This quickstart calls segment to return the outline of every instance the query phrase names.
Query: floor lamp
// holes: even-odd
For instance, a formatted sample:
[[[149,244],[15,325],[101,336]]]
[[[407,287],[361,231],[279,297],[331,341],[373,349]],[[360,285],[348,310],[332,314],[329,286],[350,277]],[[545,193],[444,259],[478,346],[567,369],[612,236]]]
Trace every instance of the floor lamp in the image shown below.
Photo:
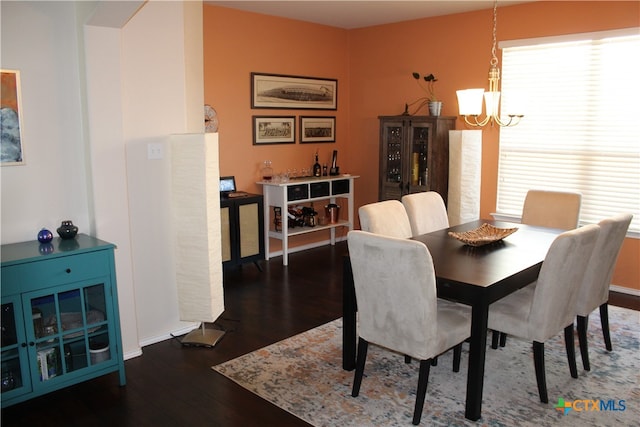
[[[449,135],[449,170],[448,209],[449,222],[451,226],[479,219],[480,213],[481,172],[482,150],[482,130],[450,130]]]
[[[224,299],[221,244],[218,151],[218,133],[213,133],[200,134],[171,135],[172,212],[175,248],[176,278],[180,319],[184,321],[201,321],[201,327],[193,330],[182,338],[181,343],[187,345],[213,346],[224,336],[224,331],[204,327],[206,322],[213,322],[224,312]]]

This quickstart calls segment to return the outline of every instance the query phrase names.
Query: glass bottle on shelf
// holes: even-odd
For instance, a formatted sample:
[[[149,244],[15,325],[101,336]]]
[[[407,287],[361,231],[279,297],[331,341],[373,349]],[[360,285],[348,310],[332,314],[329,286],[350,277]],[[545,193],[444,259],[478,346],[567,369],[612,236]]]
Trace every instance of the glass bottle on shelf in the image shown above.
[[[322,173],[322,169],[320,163],[319,165],[318,156],[318,152],[316,152],[315,155],[315,162],[313,166],[313,176],[316,177],[320,177]]]
[[[269,160],[265,160],[263,163],[263,168],[262,166],[261,172],[262,180],[265,181],[271,181],[273,177],[273,173],[272,162]]]

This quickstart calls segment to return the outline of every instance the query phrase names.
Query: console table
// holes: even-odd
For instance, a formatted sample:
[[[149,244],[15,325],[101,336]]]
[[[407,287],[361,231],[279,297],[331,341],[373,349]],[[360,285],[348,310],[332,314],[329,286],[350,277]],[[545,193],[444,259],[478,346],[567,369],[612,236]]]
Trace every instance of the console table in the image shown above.
[[[330,244],[335,246],[335,228],[340,227],[345,227],[349,230],[353,230],[354,218],[354,179],[360,177],[351,175],[335,175],[337,176],[296,178],[285,182],[259,181],[257,183],[263,186],[264,204],[264,214],[265,256],[268,261],[270,256],[269,245],[269,237],[282,240],[283,265],[288,265],[289,237],[324,230],[330,229]],[[346,210],[335,223],[319,224],[312,227],[305,226],[292,228],[288,226],[287,216],[288,206],[323,201],[334,204],[338,198],[347,200],[347,207],[341,205],[341,209]],[[273,223],[271,212],[274,207],[280,208],[282,217],[281,230],[276,230]]]

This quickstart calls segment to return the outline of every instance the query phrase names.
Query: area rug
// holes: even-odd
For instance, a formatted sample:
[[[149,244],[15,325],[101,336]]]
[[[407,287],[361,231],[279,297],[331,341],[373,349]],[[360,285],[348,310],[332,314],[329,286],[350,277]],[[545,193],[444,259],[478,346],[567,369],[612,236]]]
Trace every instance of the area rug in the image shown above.
[[[610,306],[609,315],[614,352],[605,351],[597,310],[589,318],[589,335],[591,372],[583,371],[576,340],[576,348],[579,379],[570,378],[562,334],[544,344],[549,404],[542,404],[538,397],[532,355],[531,344],[509,337],[506,347],[495,350],[487,347],[482,417],[477,423],[464,418],[468,346],[464,344],[460,372],[452,373],[452,351],[442,356],[431,370],[421,425],[426,426],[625,426],[640,425],[640,314],[635,311]],[[405,364],[403,356],[370,344],[361,391],[357,399],[350,396],[354,373],[342,370],[342,318],[211,368],[250,391],[315,426],[402,426],[411,425],[418,375],[418,363]]]

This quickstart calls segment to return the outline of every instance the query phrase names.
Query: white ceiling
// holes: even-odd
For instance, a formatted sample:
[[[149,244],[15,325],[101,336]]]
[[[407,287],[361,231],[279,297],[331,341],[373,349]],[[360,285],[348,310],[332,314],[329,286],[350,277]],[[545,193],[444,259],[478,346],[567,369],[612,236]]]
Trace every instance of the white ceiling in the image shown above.
[[[294,0],[276,1],[266,0],[256,1],[234,0],[221,1],[213,0],[205,0],[204,3],[248,11],[309,22],[347,29],[352,29],[411,20],[429,17],[453,14],[485,9],[492,9],[494,1],[478,0],[465,1],[455,0],[441,1],[431,0],[392,1],[382,0],[330,0],[326,1],[308,0]],[[498,7],[533,1],[527,1],[499,1]]]

